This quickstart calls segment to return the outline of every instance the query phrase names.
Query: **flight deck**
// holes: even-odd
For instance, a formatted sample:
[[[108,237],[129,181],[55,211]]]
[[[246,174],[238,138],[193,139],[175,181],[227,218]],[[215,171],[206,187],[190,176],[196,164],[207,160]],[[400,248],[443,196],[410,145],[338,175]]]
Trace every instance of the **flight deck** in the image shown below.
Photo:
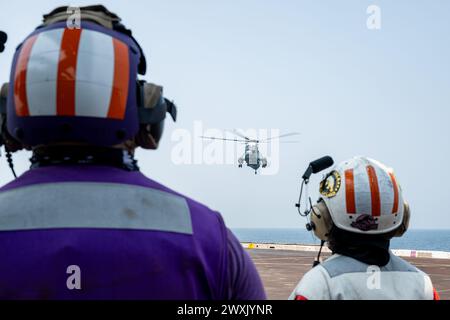
[[[313,251],[306,251],[284,250],[273,249],[247,248],[258,270],[264,284],[268,298],[276,300],[281,299],[287,299],[301,278],[311,267],[317,253]],[[402,257],[426,273],[430,276],[436,290],[439,294],[442,300],[450,300],[450,259],[441,259],[417,257]],[[321,257],[327,257],[330,253],[324,252]]]

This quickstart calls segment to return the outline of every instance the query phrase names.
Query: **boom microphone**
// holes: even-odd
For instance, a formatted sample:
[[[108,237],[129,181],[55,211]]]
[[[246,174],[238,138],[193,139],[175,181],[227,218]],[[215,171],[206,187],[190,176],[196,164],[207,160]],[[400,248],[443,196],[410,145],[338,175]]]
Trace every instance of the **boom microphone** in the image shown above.
[[[317,173],[332,166],[334,163],[333,159],[329,156],[325,156],[323,157],[318,159],[311,162],[310,163],[307,169],[302,177],[304,180],[308,180],[313,173]]]

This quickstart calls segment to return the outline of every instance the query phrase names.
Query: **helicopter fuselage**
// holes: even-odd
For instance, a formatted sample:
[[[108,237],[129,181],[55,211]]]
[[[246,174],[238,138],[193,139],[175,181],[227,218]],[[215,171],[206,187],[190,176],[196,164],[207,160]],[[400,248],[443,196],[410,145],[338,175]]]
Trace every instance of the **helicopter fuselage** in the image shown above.
[[[260,167],[265,168],[267,165],[267,159],[261,156],[261,153],[260,153],[257,145],[254,145],[246,144],[245,151],[243,155],[243,156],[238,159],[239,167],[243,167],[242,166],[245,162],[248,167],[250,167],[255,170],[255,173]]]
[[[238,159],[238,167],[241,168],[245,164],[249,167],[255,170],[255,175],[260,167],[264,168],[268,166],[268,162],[266,158],[261,155],[258,148],[258,143],[267,143],[271,141],[289,136],[298,135],[298,133],[294,132],[281,135],[260,140],[258,139],[251,139],[236,130],[232,132],[240,138],[229,139],[231,138],[221,138],[206,136],[200,136],[204,139],[215,140],[231,141],[237,143],[245,143],[245,151],[243,155]]]

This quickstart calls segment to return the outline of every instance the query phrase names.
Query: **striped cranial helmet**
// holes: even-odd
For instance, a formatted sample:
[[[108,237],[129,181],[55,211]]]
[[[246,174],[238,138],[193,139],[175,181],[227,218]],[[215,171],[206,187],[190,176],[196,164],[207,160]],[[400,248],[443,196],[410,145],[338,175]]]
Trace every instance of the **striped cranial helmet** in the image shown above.
[[[7,126],[10,133],[14,138],[28,145],[35,145],[61,141],[78,141],[101,145],[113,145],[132,137],[138,130],[137,108],[126,108],[136,104],[134,90],[137,72],[138,51],[131,48],[135,45],[126,36],[92,23],[85,22],[82,29],[68,29],[65,23],[59,23],[38,29],[27,38],[16,52],[12,66],[7,111]]]
[[[368,234],[384,234],[400,227],[403,221],[405,206],[401,189],[392,170],[379,162],[365,157],[355,157],[338,165],[329,173],[325,177],[320,185],[321,197],[329,212],[332,221],[337,228],[352,232]]]
[[[21,147],[29,148],[34,146],[65,142],[72,142],[103,146],[113,146],[129,140],[134,142],[136,146],[155,149],[162,134],[165,115],[168,111],[175,121],[176,115],[176,106],[162,96],[162,87],[154,85],[138,79],[138,74],[144,75],[146,67],[145,57],[139,45],[128,30],[120,22],[120,18],[102,6],[81,7],[81,26],[68,27],[66,7],[58,8],[44,17],[44,23],[26,38],[16,51],[12,65],[9,85],[2,92],[2,99],[7,94],[6,111],[0,110],[2,114],[6,114],[6,126],[10,139],[18,142]]]

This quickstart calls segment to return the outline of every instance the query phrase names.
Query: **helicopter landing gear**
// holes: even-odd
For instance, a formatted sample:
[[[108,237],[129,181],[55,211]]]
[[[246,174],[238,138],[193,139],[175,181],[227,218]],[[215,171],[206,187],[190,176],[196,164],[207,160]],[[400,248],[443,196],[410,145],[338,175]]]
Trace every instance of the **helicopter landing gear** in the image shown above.
[[[242,164],[239,164],[238,167],[241,168],[242,168]]]
[[[255,169],[255,174],[256,176],[257,172]]]

